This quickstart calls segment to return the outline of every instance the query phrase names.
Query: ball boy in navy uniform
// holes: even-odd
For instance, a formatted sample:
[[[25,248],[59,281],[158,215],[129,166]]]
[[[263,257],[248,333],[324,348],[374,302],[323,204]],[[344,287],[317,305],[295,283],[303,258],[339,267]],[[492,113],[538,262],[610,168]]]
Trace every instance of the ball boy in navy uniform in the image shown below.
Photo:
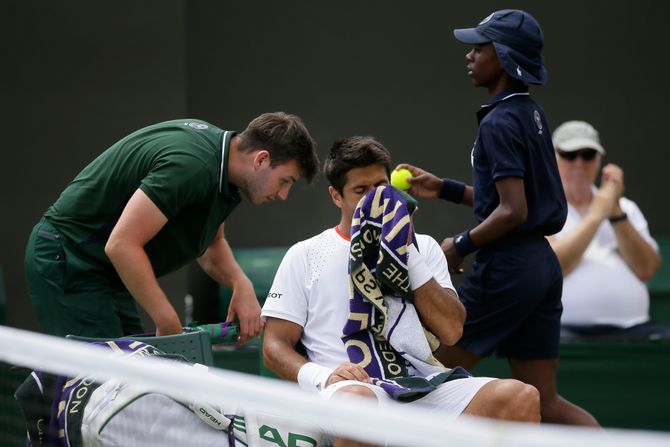
[[[477,113],[480,128],[472,151],[473,187],[450,179],[441,179],[417,167],[405,165],[414,175],[409,192],[415,196],[440,198],[473,206],[478,225],[443,241],[442,246],[452,271],[459,269],[464,257],[478,251],[471,271],[457,292],[468,313],[463,336],[456,346],[441,346],[438,358],[445,364],[472,368],[481,358],[494,354],[508,358],[514,378],[533,385],[540,391],[542,420],[546,422],[597,425],[591,414],[561,398],[556,392],[556,375],[560,329],[562,276],[557,258],[545,238],[561,229],[566,218],[567,207],[558,172],[549,129],[543,109],[529,96],[528,84],[545,84],[547,76],[542,57],[543,36],[540,26],[529,13],[516,10],[500,10],[488,16],[475,28],[453,30],[458,41],[474,46],[466,55],[468,74],[475,85],[487,88],[491,98]]]

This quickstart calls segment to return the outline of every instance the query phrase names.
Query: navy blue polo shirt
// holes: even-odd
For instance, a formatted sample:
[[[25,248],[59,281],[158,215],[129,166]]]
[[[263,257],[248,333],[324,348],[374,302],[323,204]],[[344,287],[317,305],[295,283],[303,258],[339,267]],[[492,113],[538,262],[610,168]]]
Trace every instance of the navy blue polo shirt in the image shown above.
[[[496,180],[510,176],[523,178],[528,211],[527,221],[509,233],[516,235],[536,233],[546,235],[554,234],[562,228],[567,216],[567,205],[558,170],[549,127],[543,110],[529,95],[527,85],[506,90],[485,103],[477,113],[479,127],[477,136],[472,152],[474,198],[473,208],[476,219],[480,222],[486,219],[499,204],[499,198],[495,185]]]

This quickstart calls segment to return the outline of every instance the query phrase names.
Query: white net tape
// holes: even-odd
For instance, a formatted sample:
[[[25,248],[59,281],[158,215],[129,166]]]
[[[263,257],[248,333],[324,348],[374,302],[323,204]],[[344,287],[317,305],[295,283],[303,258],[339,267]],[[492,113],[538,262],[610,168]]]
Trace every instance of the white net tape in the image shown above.
[[[139,386],[186,402],[201,401],[239,409],[246,414],[261,412],[291,417],[309,426],[323,426],[325,422],[335,434],[381,445],[431,446],[464,445],[471,447],[580,447],[614,447],[618,446],[669,447],[670,434],[627,430],[593,430],[559,426],[510,423],[463,417],[452,423],[444,423],[438,414],[407,407],[380,408],[368,400],[354,399],[325,401],[317,396],[303,392],[293,384],[266,378],[210,368],[209,373],[160,358],[135,358],[111,355],[108,350],[63,339],[6,327],[0,327],[0,360],[12,364],[68,376],[93,375],[99,380],[110,379]]]

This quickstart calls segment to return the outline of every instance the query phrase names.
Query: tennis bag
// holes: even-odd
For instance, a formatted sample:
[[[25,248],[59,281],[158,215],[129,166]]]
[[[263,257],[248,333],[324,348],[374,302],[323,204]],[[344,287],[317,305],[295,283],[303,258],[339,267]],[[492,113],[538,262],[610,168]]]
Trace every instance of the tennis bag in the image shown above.
[[[330,444],[329,438],[319,428],[308,430],[288,418],[265,413],[241,414],[234,408],[222,408],[206,402],[183,402],[139,386],[125,384],[117,380],[97,381],[92,377],[67,377],[33,371],[17,390],[15,395],[25,419],[29,446],[41,447],[154,446],[198,446],[207,445],[227,447],[236,446],[265,447],[322,447]],[[119,340],[95,343],[127,355],[143,357],[156,356],[190,364],[201,375],[208,367],[190,363],[178,355],[165,353],[148,344],[132,340]]]

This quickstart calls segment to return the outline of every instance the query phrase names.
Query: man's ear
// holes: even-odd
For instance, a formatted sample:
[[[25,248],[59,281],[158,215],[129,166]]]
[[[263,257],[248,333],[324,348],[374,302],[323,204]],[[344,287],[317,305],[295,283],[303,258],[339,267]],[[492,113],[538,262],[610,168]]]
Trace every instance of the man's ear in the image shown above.
[[[262,167],[264,163],[270,164],[270,152],[264,149],[260,150],[255,152],[253,160],[253,166],[254,170],[258,170]]]
[[[329,186],[328,190],[330,195],[333,202],[338,208],[342,208],[343,204],[342,205],[343,199],[341,195],[333,186]]]

